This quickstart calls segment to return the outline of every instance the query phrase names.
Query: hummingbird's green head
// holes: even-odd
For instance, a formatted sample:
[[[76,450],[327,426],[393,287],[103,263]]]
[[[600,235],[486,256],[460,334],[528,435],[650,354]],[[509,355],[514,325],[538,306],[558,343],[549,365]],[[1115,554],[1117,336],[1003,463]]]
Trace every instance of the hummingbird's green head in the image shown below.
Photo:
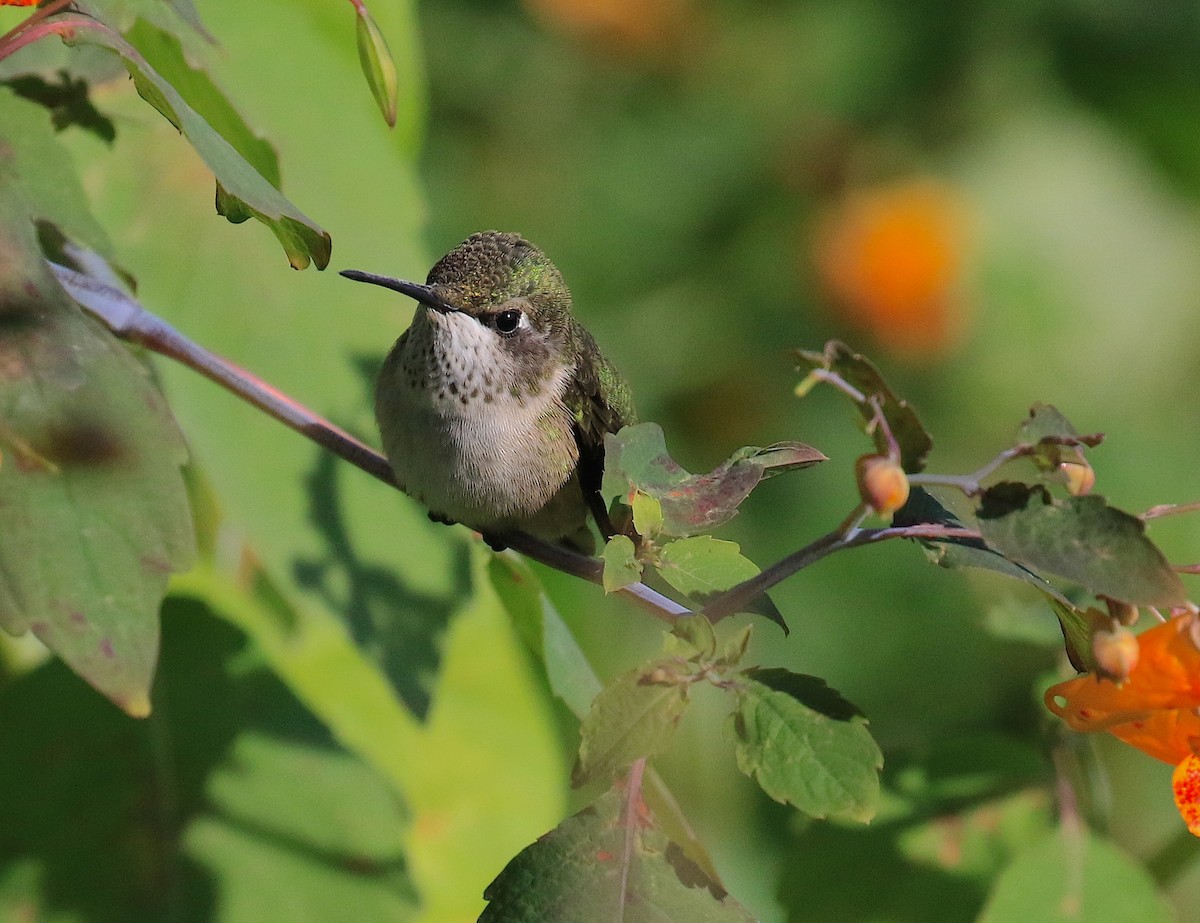
[[[517,234],[488,231],[473,234],[439,260],[430,271],[425,285],[352,270],[342,271],[345,277],[386,287],[410,296],[425,306],[427,311],[414,322],[413,329],[427,329],[434,351],[459,354],[466,361],[508,366],[520,389],[535,386],[574,361],[573,351],[580,338],[573,328],[570,293],[557,267],[537,247]]]
[[[559,314],[570,309],[571,295],[558,269],[541,250],[518,234],[487,231],[472,235],[440,259],[428,273],[427,284],[457,310],[480,316],[516,300],[527,302],[526,310],[535,319],[543,315]]]
[[[442,257],[431,269],[424,285],[352,270],[341,272],[345,277],[388,287],[406,294],[436,311],[464,313],[502,334],[516,333],[521,327],[528,327],[549,335],[559,333],[568,321],[571,307],[571,295],[558,269],[541,250],[518,234],[484,231],[472,235]]]

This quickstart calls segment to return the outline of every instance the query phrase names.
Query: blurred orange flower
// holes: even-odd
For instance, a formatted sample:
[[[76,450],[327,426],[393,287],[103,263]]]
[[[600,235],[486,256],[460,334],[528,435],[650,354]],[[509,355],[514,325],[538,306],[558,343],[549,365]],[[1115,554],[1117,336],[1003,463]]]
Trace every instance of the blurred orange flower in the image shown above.
[[[0,0],[0,5],[23,6],[32,6],[37,4],[40,0]]]
[[[838,309],[849,322],[870,332],[882,346],[897,353],[923,356],[948,349],[960,337],[965,310],[958,288],[966,250],[967,208],[961,196],[950,187],[934,179],[917,179],[852,194],[819,225],[815,242],[815,260],[821,280]]]
[[[1044,693],[1046,706],[1075,730],[1085,732],[1103,730],[1157,759],[1177,766],[1172,784],[1177,805],[1192,833],[1200,835],[1200,716],[1196,713],[1200,706],[1200,622],[1193,613],[1163,622],[1138,636],[1139,653],[1136,664],[1123,683],[1087,674],[1053,686]]]
[[[618,46],[649,47],[657,44],[676,34],[686,19],[688,0],[525,0],[525,5],[554,26],[568,32],[610,42]]]

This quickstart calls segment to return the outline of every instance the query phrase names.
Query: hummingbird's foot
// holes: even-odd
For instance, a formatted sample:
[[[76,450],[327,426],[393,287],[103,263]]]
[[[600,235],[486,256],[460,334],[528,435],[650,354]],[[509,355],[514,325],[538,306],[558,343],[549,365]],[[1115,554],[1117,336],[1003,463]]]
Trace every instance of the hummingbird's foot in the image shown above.
[[[499,536],[480,533],[482,538],[492,551],[499,552],[506,550],[508,546],[504,542]]]
[[[456,520],[451,519],[443,515],[430,511],[427,513],[428,519],[434,522],[447,525],[452,525],[456,524]]]

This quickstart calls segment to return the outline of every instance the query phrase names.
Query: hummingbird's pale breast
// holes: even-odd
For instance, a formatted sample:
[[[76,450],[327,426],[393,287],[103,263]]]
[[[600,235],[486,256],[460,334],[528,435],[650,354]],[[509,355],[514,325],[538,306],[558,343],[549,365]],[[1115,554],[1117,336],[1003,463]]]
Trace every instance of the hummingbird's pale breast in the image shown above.
[[[600,495],[605,437],[635,419],[628,386],[571,311],[572,296],[557,268],[538,248],[518,234],[484,231],[469,237],[437,261],[422,284],[354,270],[342,271],[346,277],[392,289],[415,299],[420,305],[413,321],[386,358],[377,381],[375,406],[384,448],[400,487],[428,508],[433,518],[462,523],[500,540],[505,532],[524,531],[583,551],[593,545],[586,518],[591,514],[606,537],[613,529]]]
[[[423,306],[385,364],[376,389],[376,411],[385,450],[402,488],[436,515],[483,531],[500,532],[517,528],[554,538],[574,533],[586,524],[586,504],[575,474],[579,453],[573,433],[573,416],[562,401],[575,367],[552,362],[536,377],[497,342],[500,335],[467,313],[437,311]]]

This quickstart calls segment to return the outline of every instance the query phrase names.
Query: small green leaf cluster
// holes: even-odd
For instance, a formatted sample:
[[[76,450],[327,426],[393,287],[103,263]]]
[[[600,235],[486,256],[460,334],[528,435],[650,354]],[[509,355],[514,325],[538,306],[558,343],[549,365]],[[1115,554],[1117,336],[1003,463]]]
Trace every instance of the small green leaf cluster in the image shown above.
[[[768,795],[818,818],[832,817],[864,823],[872,817],[879,797],[878,775],[883,757],[870,735],[861,712],[818,678],[775,668],[740,668],[751,637],[751,625],[744,626],[719,643],[711,624],[701,615],[682,618],[666,637],[661,655],[618,677],[598,694],[582,722],[580,752],[571,780],[578,786],[610,778],[636,761],[651,758],[664,752],[688,705],[693,686],[705,682],[731,697],[728,731],[735,743],[738,767],[757,781]]]
[[[879,772],[883,759],[859,711],[819,679],[782,669],[743,668],[753,629],[749,624],[720,639],[703,615],[680,618],[665,637],[660,654],[616,678],[597,693],[581,719],[579,756],[571,777],[574,786],[605,785],[601,796],[519,853],[484,893],[489,904],[481,921],[513,921],[622,919],[744,921],[752,918],[721,885],[703,846],[697,840],[674,841],[667,830],[688,831],[687,823],[661,823],[658,815],[678,812],[673,799],[663,800],[656,777],[645,762],[666,750],[698,684],[708,684],[731,698],[727,730],[735,745],[737,766],[771,797],[813,816],[863,822],[873,817],[879,798]],[[546,637],[558,620],[551,611],[518,601],[517,587],[527,587],[528,574],[510,563],[493,567],[493,579],[531,637]],[[539,647],[551,675],[560,657],[576,658],[561,647],[554,651]],[[573,688],[564,685],[558,692],[578,702]]]
[[[698,605],[758,574],[760,569],[741,553],[739,544],[714,538],[706,532],[734,518],[740,505],[763,479],[782,472],[806,468],[825,460],[825,455],[809,446],[795,442],[739,449],[725,462],[705,475],[691,475],[668,454],[662,429],[657,424],[647,423],[624,427],[620,432],[605,436],[606,463],[602,491],[604,499],[626,505],[630,511],[634,535],[618,534],[609,539],[603,553],[603,586],[610,593],[640,580],[648,563],[666,583]],[[763,614],[787,629],[779,612],[765,596],[751,601],[746,610]]]
[[[1072,601],[1071,587],[1061,588],[1051,581],[1057,577],[1115,610],[1127,611],[1144,606],[1183,610],[1191,605],[1177,572],[1146,534],[1145,519],[1110,506],[1103,496],[1090,494],[1096,478],[1085,452],[1101,443],[1103,434],[1081,434],[1056,407],[1038,403],[1018,426],[1013,444],[976,472],[961,476],[924,473],[933,441],[912,406],[895,396],[870,361],[833,341],[821,352],[798,351],[798,370],[806,375],[797,392],[803,395],[818,383],[830,383],[849,396],[858,408],[881,456],[900,458],[913,488],[906,503],[893,516],[893,525],[923,545],[931,560],[943,567],[979,567],[1021,580],[1041,592],[1060,622],[1069,658],[1079,669],[1093,669],[1092,635],[1115,624],[1113,618],[1098,618],[1095,608]],[[954,515],[930,491],[939,487],[960,491],[973,501],[971,522]],[[1032,477],[999,479],[996,472],[1022,458],[1033,463]]]

